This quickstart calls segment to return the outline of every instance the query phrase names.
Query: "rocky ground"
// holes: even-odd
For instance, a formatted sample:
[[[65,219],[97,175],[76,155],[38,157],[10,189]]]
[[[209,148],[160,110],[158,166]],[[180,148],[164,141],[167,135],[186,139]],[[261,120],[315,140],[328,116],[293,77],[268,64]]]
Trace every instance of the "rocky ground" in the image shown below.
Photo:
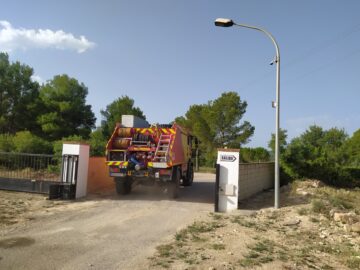
[[[360,190],[351,190],[337,189],[325,186],[319,181],[308,180],[306,181],[297,181],[292,184],[281,188],[281,210],[275,210],[270,207],[273,201],[273,191],[265,192],[241,204],[240,210],[230,214],[216,214],[210,213],[206,218],[198,220],[176,233],[173,240],[158,246],[156,254],[149,259],[150,268],[155,269],[167,268],[172,269],[289,269],[360,269]]]
[[[176,201],[168,200],[167,195],[154,192],[151,188],[139,187],[129,196],[121,198],[113,194],[91,196],[86,199],[73,202],[65,201],[48,201],[45,195],[0,191],[0,269],[49,269],[203,269],[207,270],[224,269],[360,269],[360,190],[348,190],[331,188],[315,180],[297,181],[292,184],[281,188],[281,209],[273,210],[273,191],[264,192],[240,204],[240,210],[227,214],[212,213],[213,205],[213,175],[199,174],[193,187],[181,189],[181,198]]]

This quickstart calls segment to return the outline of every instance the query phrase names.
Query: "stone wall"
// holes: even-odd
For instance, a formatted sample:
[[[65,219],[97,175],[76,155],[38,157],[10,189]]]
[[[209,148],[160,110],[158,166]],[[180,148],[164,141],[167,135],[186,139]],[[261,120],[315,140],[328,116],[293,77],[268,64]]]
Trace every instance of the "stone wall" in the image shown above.
[[[251,196],[264,190],[269,189],[274,187],[274,162],[268,162],[266,163],[240,163],[239,166],[239,198],[238,196],[239,201],[247,198]]]
[[[107,162],[106,161],[105,157],[90,157],[89,162],[88,175],[87,192],[90,193],[96,193],[104,191],[115,191],[115,186],[113,178],[109,176],[109,171],[108,167],[105,162]]]

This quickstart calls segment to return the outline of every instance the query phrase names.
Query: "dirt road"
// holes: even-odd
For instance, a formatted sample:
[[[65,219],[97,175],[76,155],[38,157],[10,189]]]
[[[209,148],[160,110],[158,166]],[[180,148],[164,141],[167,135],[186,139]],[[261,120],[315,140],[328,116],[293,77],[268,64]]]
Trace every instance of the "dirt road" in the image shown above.
[[[27,213],[28,221],[20,224],[6,226],[0,230],[0,269],[141,269],[145,268],[148,262],[147,258],[153,254],[156,246],[169,240],[177,230],[192,222],[192,220],[213,211],[214,175],[210,174],[196,174],[193,186],[181,189],[179,200],[169,200],[167,195],[151,187],[136,187],[131,195],[120,197],[114,194],[90,196],[87,200],[53,205],[49,208]]]

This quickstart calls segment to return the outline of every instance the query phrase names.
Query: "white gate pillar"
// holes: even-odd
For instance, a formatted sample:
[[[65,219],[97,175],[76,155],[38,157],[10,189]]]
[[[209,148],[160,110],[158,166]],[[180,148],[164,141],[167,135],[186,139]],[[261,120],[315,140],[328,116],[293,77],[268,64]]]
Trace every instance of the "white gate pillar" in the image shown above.
[[[219,173],[218,202],[218,212],[228,212],[234,210],[238,208],[239,170],[239,149],[218,149],[217,163],[220,167]]]

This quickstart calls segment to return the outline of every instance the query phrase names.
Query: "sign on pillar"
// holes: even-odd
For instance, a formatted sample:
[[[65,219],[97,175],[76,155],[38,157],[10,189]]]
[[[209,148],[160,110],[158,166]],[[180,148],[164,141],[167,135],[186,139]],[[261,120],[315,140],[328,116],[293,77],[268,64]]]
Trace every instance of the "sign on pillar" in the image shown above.
[[[228,212],[234,210],[238,208],[238,201],[239,167],[239,149],[218,149],[217,164],[220,164],[220,169],[218,193],[218,212]]]

